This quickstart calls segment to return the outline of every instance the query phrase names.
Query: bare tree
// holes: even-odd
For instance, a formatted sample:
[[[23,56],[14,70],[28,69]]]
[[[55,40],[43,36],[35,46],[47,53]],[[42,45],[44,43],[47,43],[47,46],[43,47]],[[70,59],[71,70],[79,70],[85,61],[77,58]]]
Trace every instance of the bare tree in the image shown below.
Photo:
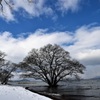
[[[0,51],[0,69],[3,65],[4,67],[5,62],[4,57],[7,55],[5,53]]]
[[[4,59],[6,55],[4,55],[6,54],[0,51],[0,80],[1,84],[7,84],[9,78],[11,78],[12,74],[11,75],[12,71],[14,71],[16,67],[16,64],[12,63],[11,62]]]
[[[1,11],[3,12],[4,6],[2,3],[4,1],[5,4],[11,9],[12,9],[12,2],[13,1],[9,0],[9,2],[5,0],[0,0]]]
[[[49,45],[43,47],[38,50],[37,49],[33,49],[23,61],[23,63],[20,63],[21,67],[27,69],[25,70],[29,70],[33,73],[29,73],[35,78],[36,78],[40,79],[45,82],[51,87],[57,86],[58,82],[65,78],[67,77],[65,76],[72,75],[77,76],[77,73],[79,73],[83,74],[85,72],[83,72],[85,68],[85,66],[81,64],[76,60],[75,60],[70,57],[69,52],[66,51],[58,45],[54,44],[56,45],[47,44]]]
[[[0,0],[1,12],[3,12],[4,6],[2,3],[3,2],[12,10],[13,9],[12,5],[14,5],[13,0],[8,0],[10,1],[4,0]],[[27,3],[32,3],[33,0],[26,0],[29,2]]]

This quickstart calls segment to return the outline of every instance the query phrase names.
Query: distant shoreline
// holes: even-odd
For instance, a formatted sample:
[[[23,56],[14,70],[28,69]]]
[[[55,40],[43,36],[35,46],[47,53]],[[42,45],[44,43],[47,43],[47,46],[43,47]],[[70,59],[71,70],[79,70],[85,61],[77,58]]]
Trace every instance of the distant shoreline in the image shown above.
[[[32,92],[45,96],[50,98],[54,100],[61,100],[61,96],[59,95],[60,96],[54,95],[49,93],[49,94],[44,92],[42,93],[43,92],[38,92],[28,87],[24,88]]]
[[[94,100],[98,98],[94,96],[90,96],[80,95],[71,95],[61,94],[63,95],[49,93],[43,92],[38,92],[30,88],[26,87],[25,89],[26,89],[32,92],[45,96],[50,98],[54,100],[85,100],[85,98],[93,98],[90,100]]]
[[[22,87],[26,88],[26,89],[39,94],[42,95],[43,95],[50,98],[54,100],[100,100],[100,80],[82,80],[80,81],[67,81],[61,82],[57,88],[49,88],[48,86],[41,82],[27,82],[29,83],[25,82],[23,84],[23,82],[19,84],[19,81],[17,84],[15,81],[14,85],[12,82],[12,85],[18,86],[22,86]]]

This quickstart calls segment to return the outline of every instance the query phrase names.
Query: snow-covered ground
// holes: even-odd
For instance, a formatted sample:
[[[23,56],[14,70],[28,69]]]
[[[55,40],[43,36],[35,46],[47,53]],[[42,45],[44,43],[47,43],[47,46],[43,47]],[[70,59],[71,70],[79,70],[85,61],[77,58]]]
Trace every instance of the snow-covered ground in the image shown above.
[[[48,98],[35,93],[31,92],[27,90],[22,87],[19,87],[15,86],[17,87],[5,85],[0,85],[0,100],[52,100]]]

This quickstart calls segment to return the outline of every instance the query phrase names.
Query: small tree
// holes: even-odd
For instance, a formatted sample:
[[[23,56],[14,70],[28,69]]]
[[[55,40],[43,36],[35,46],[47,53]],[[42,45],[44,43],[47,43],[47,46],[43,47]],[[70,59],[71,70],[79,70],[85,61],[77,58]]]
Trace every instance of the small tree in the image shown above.
[[[25,67],[24,68],[29,70],[33,73],[30,74],[33,75],[35,79],[36,78],[40,79],[45,82],[51,87],[57,86],[58,82],[65,78],[66,78],[67,75],[73,75],[77,76],[77,73],[79,73],[83,74],[85,72],[83,72],[85,68],[85,66],[84,66],[77,61],[78,60],[74,60],[69,56],[69,52],[66,51],[58,45],[54,44],[56,45],[47,44],[49,45],[45,46],[44,47],[39,49],[40,50],[34,49],[30,52],[29,52],[28,56],[24,59],[22,64],[20,65],[24,65],[21,67]]]
[[[16,67],[15,65],[17,64],[11,63],[11,62],[4,59],[6,55],[4,55],[6,54],[0,51],[0,80],[1,84],[7,84],[9,78],[11,78],[12,74],[11,75],[12,71],[14,71]]]

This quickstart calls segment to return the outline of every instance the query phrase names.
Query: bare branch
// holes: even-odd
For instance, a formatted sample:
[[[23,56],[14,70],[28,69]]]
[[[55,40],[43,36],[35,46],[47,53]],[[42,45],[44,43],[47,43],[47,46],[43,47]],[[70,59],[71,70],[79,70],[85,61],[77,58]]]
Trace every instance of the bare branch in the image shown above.
[[[57,45],[53,45],[49,44],[48,45],[43,47],[38,50],[37,49],[33,49],[24,60],[24,62],[31,67],[31,70],[30,71],[34,72],[33,76],[40,78],[40,79],[45,81],[49,86],[56,86],[59,81],[60,81],[68,75],[76,75],[76,73],[80,73],[83,74],[83,72],[85,68],[85,67],[76,60],[74,60],[69,56],[69,52],[65,51],[64,49]],[[29,69],[29,67],[27,66],[28,68],[25,69]]]

